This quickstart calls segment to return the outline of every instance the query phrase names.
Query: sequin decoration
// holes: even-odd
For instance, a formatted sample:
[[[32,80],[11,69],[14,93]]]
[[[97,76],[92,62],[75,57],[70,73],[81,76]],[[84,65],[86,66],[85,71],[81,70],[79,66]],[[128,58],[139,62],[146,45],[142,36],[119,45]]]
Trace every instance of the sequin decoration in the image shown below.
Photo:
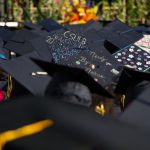
[[[150,53],[148,53],[135,45],[131,45],[133,46],[129,46],[116,53],[113,55],[116,60],[124,65],[128,65],[134,67],[136,70],[143,71],[147,70],[150,66]]]
[[[86,47],[86,45],[87,39],[81,35],[80,35],[77,33],[70,31],[61,31],[57,33],[52,33],[47,37],[46,41],[48,44],[50,51],[52,54],[53,60],[54,58],[55,63],[60,63],[66,61],[71,57],[73,57],[77,55],[83,50],[87,50]]]

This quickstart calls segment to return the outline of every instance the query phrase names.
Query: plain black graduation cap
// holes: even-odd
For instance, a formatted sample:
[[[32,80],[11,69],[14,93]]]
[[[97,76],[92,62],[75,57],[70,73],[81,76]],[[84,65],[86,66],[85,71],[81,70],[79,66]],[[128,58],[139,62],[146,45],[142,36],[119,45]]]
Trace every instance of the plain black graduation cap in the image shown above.
[[[93,29],[97,31],[98,31],[102,28],[101,25],[98,21],[91,20],[89,21],[85,24],[85,29],[83,30],[87,31]]]
[[[54,74],[54,73],[59,72],[63,72],[65,74],[69,74],[68,77],[69,80],[79,82],[85,85],[89,88],[91,92],[98,93],[104,96],[112,98],[112,95],[108,92],[99,84],[89,75],[82,69],[68,66],[57,64],[47,62],[43,61],[37,60],[34,59],[34,63],[35,62],[44,70],[51,76],[55,75]],[[70,76],[70,80],[69,78]]]
[[[57,30],[63,28],[62,26],[53,20],[49,18],[50,19],[45,19],[39,22],[38,24],[40,25],[45,29],[50,32],[54,30]]]
[[[5,42],[9,40],[14,36],[14,32],[9,29],[10,28],[4,27],[0,27],[0,36]]]
[[[21,30],[17,32],[16,33],[11,39],[11,40],[8,41],[4,47],[9,50],[14,52],[20,55],[23,55],[29,53],[33,51],[33,47],[32,46],[28,41],[33,39],[39,37],[39,35],[34,33],[29,30],[25,29],[24,29],[22,30]]]
[[[16,130],[16,129],[27,126],[27,125],[31,125],[38,122],[50,119],[53,123],[53,121],[49,115],[48,116],[47,108],[45,103],[45,99],[36,98],[30,97],[19,97],[21,98],[11,100],[11,101],[3,103],[0,106],[1,110],[0,111],[0,117],[2,122],[0,125],[0,134],[5,132],[6,131]],[[72,149],[76,147],[77,148],[86,147],[85,142],[78,136],[72,136],[72,134],[70,134],[64,131],[63,128],[58,125],[54,122],[55,123],[51,125],[44,129],[38,133],[29,135],[25,137],[23,137],[19,139],[13,140],[5,144],[3,148],[4,150],[11,149],[13,148],[14,150],[19,148],[20,149],[24,148],[25,150],[34,149],[42,149],[40,148],[49,149],[49,148],[56,149],[60,148],[67,149]],[[82,111],[82,106],[81,109]],[[58,143],[59,140],[59,145]]]
[[[140,82],[145,80],[150,81],[150,74],[146,72],[136,71],[135,69],[131,68],[125,66],[121,74],[118,82],[117,85],[115,92],[121,94],[126,94],[127,90],[131,84],[136,83],[140,83]]]
[[[45,73],[40,67],[33,62],[32,62],[30,58],[43,59],[35,52],[33,52],[26,55],[22,56],[21,56],[17,58],[11,60],[1,61],[0,60],[0,65],[2,69],[11,75],[12,75],[12,77],[24,87],[34,95],[44,95],[45,93],[46,88],[49,83],[51,79],[51,77],[46,74],[46,75],[41,74],[44,72]],[[35,74],[39,72],[40,75],[37,75]]]
[[[83,32],[83,31],[86,32],[84,31],[88,32],[87,31],[92,29],[97,30],[97,31],[101,29],[101,26],[99,22],[92,20],[89,21],[85,24],[75,24],[66,26],[67,29],[70,30],[79,30]]]
[[[36,38],[32,40],[29,41],[33,47],[36,52],[37,50],[37,54],[38,52],[39,54],[44,60],[51,61],[52,60],[52,56],[47,43],[46,44],[45,38],[41,37],[37,37],[39,38]]]
[[[140,33],[143,33],[150,34],[150,27],[144,26],[145,25],[140,25],[136,27],[134,27],[134,30]]]
[[[150,81],[143,80],[141,81],[132,81],[127,89],[125,97],[125,103],[124,101],[125,106],[127,106],[135,100],[141,95],[143,95],[143,93],[146,89],[150,87]],[[146,97],[147,99],[147,96]]]
[[[48,119],[52,120],[54,123],[53,125],[38,133],[17,139],[9,142],[4,145],[4,150],[15,149],[13,150],[22,149],[26,150],[39,149],[58,149],[60,145],[62,149],[77,149],[78,147],[82,149],[89,149],[93,150],[94,146],[99,149],[106,150],[106,149],[111,150],[127,150],[125,149],[131,150],[135,149],[140,150],[141,148],[146,149],[150,146],[149,140],[149,135],[146,134],[129,125],[113,119],[111,118],[102,118],[97,114],[81,106],[71,104],[61,101],[57,101],[57,99],[33,97],[24,97],[7,102],[0,105],[0,118],[2,122],[0,125],[0,133],[10,130],[14,130],[36,122]]]
[[[130,27],[118,20],[116,20],[112,22],[106,26],[102,29],[98,31],[99,35],[100,36],[105,39],[112,43],[114,45],[118,47],[118,49],[120,49],[129,45],[137,41],[143,37],[142,34],[140,34],[134,30],[134,29]]]
[[[40,29],[38,30],[42,29],[42,26],[34,24],[31,22],[25,22],[24,24],[24,28],[26,28],[31,30],[35,29],[33,30],[38,29]]]
[[[150,133],[150,122],[148,118],[149,118],[150,108],[150,98],[149,100],[150,94],[150,81],[145,87],[144,85],[144,89],[141,90],[140,93],[138,93],[136,97],[133,98],[133,102],[129,105],[128,106],[119,118],[119,120],[125,122],[129,124],[131,124],[140,130],[144,130],[146,133]],[[138,87],[140,90],[141,88]],[[135,88],[137,89],[137,87]]]

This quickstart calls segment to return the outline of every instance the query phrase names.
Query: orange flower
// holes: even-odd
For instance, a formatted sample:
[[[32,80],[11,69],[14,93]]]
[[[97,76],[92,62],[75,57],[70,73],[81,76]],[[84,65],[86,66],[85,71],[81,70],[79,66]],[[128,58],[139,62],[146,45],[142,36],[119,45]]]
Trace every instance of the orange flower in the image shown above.
[[[69,19],[69,23],[70,22],[78,21],[79,20],[79,16],[76,14],[75,14]]]
[[[95,20],[97,20],[97,18],[95,14],[89,13],[87,14],[85,14],[87,15],[82,18],[87,22],[92,19]]]

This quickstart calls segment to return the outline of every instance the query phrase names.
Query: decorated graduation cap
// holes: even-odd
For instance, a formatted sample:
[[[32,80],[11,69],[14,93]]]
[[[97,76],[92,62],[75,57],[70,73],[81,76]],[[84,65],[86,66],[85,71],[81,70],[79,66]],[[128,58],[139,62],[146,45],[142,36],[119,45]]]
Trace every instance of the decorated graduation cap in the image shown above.
[[[49,18],[50,19],[45,19],[39,22],[38,24],[40,25],[45,29],[50,32],[54,30],[57,30],[63,28],[62,26],[53,20]]]
[[[50,34],[47,39],[46,41],[49,47],[49,49],[52,55],[52,57],[55,63],[78,68],[84,69],[88,73],[100,84],[105,88],[112,92],[115,86],[110,84],[115,83],[112,78],[119,75],[121,68],[121,64],[115,60],[107,50],[105,47],[105,40],[101,39],[97,34],[95,30],[90,30],[87,32],[83,33],[83,35],[70,31],[59,30],[59,31]],[[96,41],[92,40],[96,38]],[[107,49],[110,46],[108,45]]]
[[[1,68],[8,73],[18,82],[29,91],[34,95],[44,95],[45,93],[46,88],[51,79],[51,77],[47,75],[44,71],[30,60],[30,58],[42,59],[41,58],[36,52],[34,52],[27,55],[19,57],[15,59],[5,61],[1,61],[0,64]]]
[[[32,46],[28,41],[38,37],[39,35],[36,34],[26,29],[22,29],[24,30],[21,30],[17,32],[16,33],[11,39],[12,40],[8,41],[4,47],[9,50],[15,52],[16,54],[23,55],[29,53],[33,51],[33,47]]]
[[[113,93],[113,91],[115,87],[117,82],[117,77],[118,79],[122,68],[120,63],[117,63],[116,61],[110,54],[104,46],[104,41],[97,41],[99,42],[92,43],[88,43],[88,49],[84,49],[78,54],[66,60],[67,59],[61,59],[60,64],[64,64],[65,65],[83,69],[84,70],[90,75],[104,88]]]
[[[135,70],[144,71],[148,70],[150,67],[150,53],[135,45],[132,45],[128,46],[114,53],[113,56],[117,61],[123,65],[127,65],[133,67]]]
[[[86,72],[82,69],[74,67],[63,65],[51,63],[38,60],[34,60],[37,64],[51,76],[55,75],[53,74],[57,72],[62,72],[62,74],[66,74],[68,75],[67,80],[79,82],[85,85],[89,88],[91,92],[100,94],[104,96],[112,98],[112,95],[108,92],[99,84]]]
[[[99,36],[100,36],[107,40],[113,44],[120,49],[129,45],[135,42],[141,38],[142,38],[142,34],[140,34],[134,30],[134,29],[130,27],[118,20],[116,20],[112,22],[103,28],[104,29],[99,30]]]
[[[141,147],[145,149],[149,147],[148,135],[127,124],[123,123],[119,121],[108,118],[102,118],[95,113],[83,107],[71,104],[61,101],[61,102],[51,98],[46,99],[34,97],[29,97],[25,98],[22,98],[5,103],[0,106],[0,117],[2,121],[2,124],[0,124],[1,129],[0,136],[4,135],[1,141],[1,148],[6,149],[20,149],[24,148],[25,150],[32,149],[39,149],[43,148],[46,150],[50,148],[54,149],[59,148],[68,149],[79,148],[85,149],[90,149],[96,148],[105,150],[106,149],[111,150],[113,149],[118,150],[122,149],[124,150],[141,149]],[[9,138],[9,133],[13,134],[13,139]],[[7,131],[7,138],[4,136]],[[58,140],[61,141],[58,145]],[[18,121],[11,121],[13,120],[20,120]],[[4,118],[4,112],[6,115]],[[116,138],[113,136],[116,135]]]

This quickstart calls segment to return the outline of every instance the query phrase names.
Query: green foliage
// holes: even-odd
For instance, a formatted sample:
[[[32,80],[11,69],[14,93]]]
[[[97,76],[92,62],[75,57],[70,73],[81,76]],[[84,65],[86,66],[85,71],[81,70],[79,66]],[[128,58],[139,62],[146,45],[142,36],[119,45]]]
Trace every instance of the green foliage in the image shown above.
[[[149,21],[150,21],[150,0],[125,0],[126,4],[127,5],[123,6],[123,0],[113,0],[112,4],[113,5],[109,6],[108,0],[102,0],[101,3],[102,6],[101,15],[102,20],[110,20],[114,18],[115,17],[123,21],[128,23],[128,24],[132,26],[136,25],[140,22],[141,23],[145,23]],[[124,10],[126,11],[123,11]]]
[[[110,7],[108,0],[96,0],[98,5],[100,9],[98,14],[100,19],[103,20],[112,20],[116,18],[117,18],[127,23],[132,26],[136,26],[139,22],[144,23],[149,23],[150,25],[150,0],[112,0],[112,4]],[[59,4],[54,0],[40,0],[40,2],[38,6],[38,9],[33,6],[33,4],[32,0],[7,0],[7,3],[9,8],[8,15],[7,15],[9,20],[20,21],[31,21],[36,22],[44,18],[48,18],[50,17],[55,20],[60,20],[61,18],[61,9],[63,2],[63,0]],[[23,2],[26,2],[26,6],[22,7]],[[126,1],[126,5],[124,6],[122,1]]]

